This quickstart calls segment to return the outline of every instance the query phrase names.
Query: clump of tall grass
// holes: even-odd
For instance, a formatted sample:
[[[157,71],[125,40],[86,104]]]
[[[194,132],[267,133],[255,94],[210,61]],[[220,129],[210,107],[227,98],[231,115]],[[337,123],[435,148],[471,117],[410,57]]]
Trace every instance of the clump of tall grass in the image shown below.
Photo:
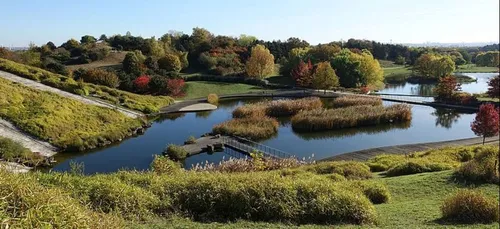
[[[307,164],[307,161],[301,161],[295,158],[286,158],[282,159],[276,158],[269,158],[259,157],[255,158],[252,157],[248,158],[240,159],[230,158],[229,160],[220,162],[217,164],[213,163],[197,164],[190,170],[197,171],[222,172],[227,172],[231,173],[236,172],[267,171],[274,170],[289,168],[295,168],[301,165]]]
[[[164,156],[160,156],[156,155],[153,160],[150,166],[152,171],[159,174],[173,174],[181,170],[181,167],[179,163],[172,160],[168,157]]]
[[[273,118],[262,116],[264,117],[248,118],[240,118],[232,119],[216,125],[213,127],[212,132],[216,134],[236,136],[247,138],[254,140],[264,139],[269,138],[276,134],[279,128],[279,124],[277,120]]]
[[[319,174],[337,174],[341,175],[350,180],[355,179],[367,179],[372,178],[372,174],[369,167],[362,162],[346,161],[336,161],[334,162],[320,162],[316,164],[308,165],[302,167],[302,169]]]
[[[337,98],[330,102],[328,104],[334,108],[339,108],[353,106],[362,106],[366,105],[377,106],[382,106],[382,100],[380,97],[376,97],[370,96],[371,97],[365,96],[343,96]]]
[[[487,147],[483,147],[481,151],[477,152],[473,159],[470,161],[461,165],[455,173],[456,176],[467,181],[475,183],[491,183],[498,184],[499,180],[499,175],[500,171],[499,164],[499,151],[498,147],[493,147],[489,146]]]
[[[163,153],[164,155],[168,156],[171,160],[178,161],[183,160],[188,156],[188,152],[181,146],[173,144],[169,144]]]
[[[386,107],[380,106],[357,106],[334,109],[319,109],[308,111],[304,111],[300,112],[292,118],[292,126],[294,130],[301,131],[316,131],[337,129],[373,125],[384,123],[403,122],[411,120],[411,106],[404,104],[397,104]]]
[[[35,153],[21,145],[21,144],[10,139],[6,138],[0,136],[0,161],[3,160],[10,162],[14,162],[22,164],[27,166],[31,166],[35,167],[37,166],[48,165],[45,157],[37,153]]]
[[[490,223],[499,221],[499,209],[498,200],[495,198],[490,198],[479,192],[465,189],[461,189],[456,193],[446,199],[441,206],[442,218],[445,220],[456,222],[469,224],[476,223]]]
[[[218,104],[219,98],[217,95],[217,94],[212,93],[208,95],[207,98],[207,102],[211,104],[215,104],[214,105]]]
[[[233,118],[237,118],[260,117],[264,116],[275,117],[292,116],[303,110],[309,110],[318,109],[322,107],[323,105],[320,99],[316,97],[309,97],[305,98],[293,100],[285,99],[268,101],[245,105],[237,108],[233,111]]]

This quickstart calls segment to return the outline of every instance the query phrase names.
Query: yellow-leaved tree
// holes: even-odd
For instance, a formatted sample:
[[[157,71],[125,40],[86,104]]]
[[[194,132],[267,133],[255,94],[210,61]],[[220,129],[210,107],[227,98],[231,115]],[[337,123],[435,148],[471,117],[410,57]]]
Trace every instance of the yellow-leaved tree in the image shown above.
[[[252,48],[251,55],[249,59],[246,64],[246,72],[248,76],[261,79],[272,74],[274,70],[274,57],[267,48],[262,45],[258,44]]]
[[[368,50],[363,50],[361,54],[352,53],[351,58],[355,61],[359,61],[359,70],[361,74],[361,82],[363,82],[367,85],[376,85],[383,82],[384,78],[384,74],[382,69],[379,63]]]
[[[312,84],[315,89],[324,89],[326,94],[326,90],[335,87],[339,86],[339,79],[336,74],[334,70],[331,66],[329,62],[325,61],[326,62],[320,62],[316,67],[313,74]]]

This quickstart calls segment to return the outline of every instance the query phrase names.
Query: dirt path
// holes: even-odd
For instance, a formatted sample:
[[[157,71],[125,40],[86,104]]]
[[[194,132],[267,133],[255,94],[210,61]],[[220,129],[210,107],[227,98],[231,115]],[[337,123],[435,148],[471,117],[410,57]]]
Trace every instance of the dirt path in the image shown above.
[[[423,151],[427,150],[451,146],[464,146],[477,145],[482,144],[482,137],[477,137],[475,138],[463,139],[447,141],[413,144],[391,146],[374,148],[352,152],[338,155],[320,160],[321,161],[337,161],[344,160],[365,161],[372,157],[382,154],[406,154]],[[499,136],[494,136],[496,137],[486,138],[485,144],[499,144]]]
[[[38,90],[51,92],[59,95],[64,97],[74,99],[84,103],[108,108],[115,109],[128,116],[132,118],[137,118],[144,115],[139,112],[129,110],[110,104],[105,102],[87,98],[82,96],[77,95],[55,88],[47,86],[41,83],[18,76],[4,71],[0,71],[0,77],[4,78],[11,81],[16,82],[25,86],[33,88]]]

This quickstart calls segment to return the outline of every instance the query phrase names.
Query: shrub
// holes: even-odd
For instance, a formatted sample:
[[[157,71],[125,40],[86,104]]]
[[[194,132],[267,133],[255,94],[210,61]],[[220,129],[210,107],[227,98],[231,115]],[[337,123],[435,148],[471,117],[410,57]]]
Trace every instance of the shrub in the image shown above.
[[[183,94],[183,90],[185,85],[185,81],[182,79],[168,79],[167,82],[167,90],[171,96],[182,96]]]
[[[347,188],[356,189],[357,189],[363,193],[373,204],[377,204],[388,203],[391,198],[391,195],[389,190],[386,185],[382,184],[383,183],[367,180],[363,180],[365,181],[349,181],[341,183],[338,184]]]
[[[323,162],[312,165],[306,166],[305,167],[307,171],[311,171],[317,174],[338,174],[343,176],[348,179],[367,179],[372,178],[372,174],[369,167],[363,163],[359,162],[340,161],[338,162]]]
[[[151,79],[152,78],[146,75],[144,75],[136,78],[133,82],[134,87],[137,91],[142,92],[147,92],[149,89],[149,84]]]
[[[169,79],[163,76],[156,75],[152,77],[149,83],[149,87],[151,91],[152,92],[160,94],[166,94],[168,93],[167,86],[167,80]]]
[[[258,139],[265,139],[271,137],[277,133],[279,125],[278,121],[272,118],[266,117],[261,117],[257,118],[246,118],[232,119],[222,123],[214,126],[212,130],[213,133],[218,134],[236,136],[257,140]]]
[[[494,198],[489,198],[480,192],[470,190],[462,189],[445,200],[441,206],[442,218],[446,220],[462,223],[472,224],[473,223],[487,223],[498,222],[499,218],[499,210],[498,201]]]
[[[181,64],[179,57],[173,54],[166,54],[165,57],[160,58],[158,61],[158,65],[160,69],[163,69],[167,71],[178,72],[180,71],[182,67]]]
[[[82,79],[86,82],[102,85],[114,88],[118,87],[120,82],[118,77],[115,73],[100,69],[94,68],[96,69],[91,69],[84,72],[81,76]]]
[[[477,183],[499,183],[499,160],[498,162],[499,155],[499,151],[497,147],[485,147],[480,150],[472,160],[468,162],[463,164],[459,167],[455,173],[456,176],[467,181]]]
[[[15,162],[23,164],[29,166],[33,166],[44,165],[46,161],[44,157],[40,154],[31,152],[31,151],[23,146],[19,143],[7,138],[1,137],[0,135],[0,159],[11,162]]]
[[[155,173],[164,174],[169,174],[167,175],[173,174],[178,171],[180,171],[180,164],[171,160],[169,157],[155,155],[153,162],[151,164],[151,168]]]
[[[374,125],[382,123],[404,122],[411,120],[411,106],[404,104],[397,104],[388,107],[376,106],[357,106],[344,108],[324,110],[320,109],[299,112],[297,115],[292,118],[292,126],[294,130],[301,131],[315,131],[336,129],[363,126]]]
[[[322,107],[323,105],[320,99],[316,97],[311,97],[307,98],[292,100],[277,100],[262,102],[241,106],[237,108],[233,112],[233,118],[261,117],[262,116],[277,117],[289,116],[294,115],[301,111],[317,109]]]
[[[176,145],[172,144],[169,144],[167,148],[164,152],[164,154],[170,158],[171,160],[178,161],[185,159],[188,155],[187,151],[181,146]]]
[[[192,144],[196,143],[196,138],[193,136],[189,136],[187,140],[186,139],[185,144]]]
[[[294,168],[306,163],[304,161],[300,161],[294,158],[277,159],[277,158],[252,157],[249,159],[238,159],[230,158],[229,160],[223,161],[218,164],[211,163],[207,163],[202,165],[198,164],[193,167],[192,170],[197,171],[222,172],[239,172],[262,171],[266,171],[284,169]],[[286,172],[286,171],[282,173],[283,176]]]
[[[217,95],[218,94],[214,94],[212,93],[208,95],[207,98],[208,103],[213,104],[218,104],[219,99]]]
[[[447,170],[452,169],[453,167],[447,164],[443,163],[436,163],[421,161],[417,162],[408,162],[396,165],[388,170],[387,169],[386,175],[389,176],[397,176],[414,174],[428,172],[433,172]]]
[[[365,105],[378,106],[382,106],[382,99],[378,97],[357,96],[343,96],[337,98],[328,104],[330,105],[334,108],[339,108],[353,106],[361,106]]]

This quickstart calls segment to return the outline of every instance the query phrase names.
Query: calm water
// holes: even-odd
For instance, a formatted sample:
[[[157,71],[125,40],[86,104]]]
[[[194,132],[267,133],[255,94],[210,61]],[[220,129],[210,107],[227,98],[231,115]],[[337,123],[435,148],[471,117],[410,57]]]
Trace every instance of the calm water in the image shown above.
[[[434,96],[433,89],[436,84],[421,84],[403,83],[400,84],[388,84],[385,89],[379,91],[381,93],[398,94],[409,94],[425,96]],[[462,91],[470,93],[483,93],[487,91],[488,85],[488,80],[495,76],[499,73],[460,73],[460,74],[472,77],[477,79],[477,82],[468,83],[462,84]]]
[[[413,106],[413,118],[411,123],[381,125],[374,127],[312,133],[296,133],[292,129],[288,119],[282,119],[278,134],[273,138],[262,142],[267,145],[298,156],[307,158],[313,156],[317,160],[347,152],[376,147],[457,139],[475,137],[469,127],[475,115],[423,106]],[[233,100],[223,102],[216,111],[192,113],[173,115],[167,115],[156,119],[144,135],[126,140],[116,145],[86,153],[74,154],[59,154],[56,159],[60,162],[53,169],[59,171],[68,170],[70,161],[83,162],[85,166],[85,173],[112,172],[123,168],[143,170],[148,168],[153,158],[153,155],[160,154],[168,143],[181,144],[191,135],[198,137],[203,134],[211,131],[212,126],[231,118],[231,111],[238,106],[256,100]],[[226,153],[222,152],[211,155],[205,154],[197,155],[186,159],[185,164],[187,168],[194,164],[207,161],[216,163],[231,156]]]

